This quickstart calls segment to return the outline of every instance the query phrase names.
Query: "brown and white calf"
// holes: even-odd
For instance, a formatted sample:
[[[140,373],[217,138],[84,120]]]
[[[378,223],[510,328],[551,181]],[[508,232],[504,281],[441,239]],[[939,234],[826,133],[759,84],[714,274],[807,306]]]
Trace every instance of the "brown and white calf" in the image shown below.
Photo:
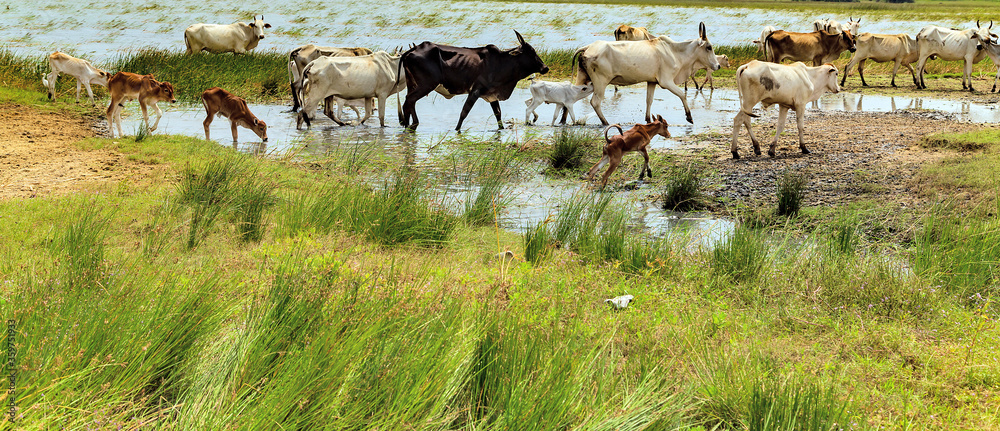
[[[152,75],[142,75],[126,72],[118,72],[109,79],[108,84],[111,102],[107,110],[107,118],[112,137],[114,137],[114,127],[117,126],[118,136],[124,136],[121,127],[121,112],[125,101],[138,100],[143,113],[144,124],[149,132],[155,131],[163,112],[156,104],[161,101],[176,102],[173,85],[168,82],[157,82]],[[153,125],[149,126],[148,108],[150,104],[156,112],[157,118]]]
[[[606,142],[601,159],[581,178],[590,181],[601,167],[609,165],[602,178],[601,185],[602,189],[606,184],[608,179],[621,163],[624,153],[633,152],[640,152],[644,158],[644,165],[640,172],[639,181],[647,175],[652,179],[652,173],[649,167],[649,157],[646,149],[652,138],[658,135],[668,138],[671,136],[668,130],[668,124],[661,116],[656,115],[653,122],[646,124],[637,124],[630,129],[624,132],[618,124],[613,124],[606,127],[604,131]],[[608,138],[607,133],[612,128],[617,128],[620,134]]]
[[[50,72],[47,78],[43,74],[42,81],[43,85],[48,88],[48,97],[51,101],[56,99],[55,88],[57,79],[60,73],[72,76],[76,79],[77,83],[76,88],[76,102],[79,103],[81,85],[85,86],[91,103],[95,103],[91,85],[94,84],[106,87],[111,74],[101,69],[92,66],[88,61],[70,56],[70,55],[57,51],[49,55]]]
[[[770,157],[775,157],[775,146],[784,126],[789,108],[795,108],[800,149],[803,154],[809,154],[803,139],[805,110],[807,104],[818,99],[827,92],[838,93],[839,89],[837,81],[837,69],[829,64],[817,67],[809,67],[799,61],[790,65],[778,64],[754,60],[738,68],[736,75],[740,104],[740,110],[735,117],[732,138],[731,152],[734,159],[740,159],[737,149],[737,138],[741,126],[746,126],[752,142],[755,154],[761,155],[759,143],[753,133],[751,127],[751,117],[757,117],[752,111],[753,107],[759,103],[765,108],[775,104],[779,105],[779,115],[776,128],[776,134],[768,152]]]
[[[238,142],[238,135],[237,126],[248,128],[261,138],[263,142],[267,142],[267,124],[251,113],[245,100],[218,87],[213,87],[203,92],[201,97],[208,116],[203,123],[206,139],[210,141],[210,126],[215,116],[221,116],[230,119],[233,143]]]

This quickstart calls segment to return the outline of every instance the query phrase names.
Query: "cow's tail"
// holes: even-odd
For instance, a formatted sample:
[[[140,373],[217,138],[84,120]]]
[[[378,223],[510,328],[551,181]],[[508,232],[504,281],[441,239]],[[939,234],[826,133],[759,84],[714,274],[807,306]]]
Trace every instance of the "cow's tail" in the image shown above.
[[[47,79],[46,74],[43,73],[41,76],[42,76],[41,81],[42,79],[43,87],[44,85],[47,89],[49,86],[49,82]]]
[[[571,60],[571,68],[575,62],[578,64],[578,72],[577,76],[576,85],[584,85],[591,81],[589,75],[586,70],[584,53],[587,47],[586,46],[580,48],[576,50]],[[585,79],[581,79],[581,73],[584,78]],[[579,61],[576,60],[579,56]]]
[[[764,61],[771,61],[773,60],[769,59],[768,52],[768,46],[769,44],[772,40],[772,36],[773,32],[769,33],[768,33],[762,42],[764,58]],[[773,55],[773,48],[772,50],[771,49]]]
[[[193,51],[189,40],[187,31],[185,31],[184,34],[184,40],[186,48],[188,54],[191,54]]]
[[[610,143],[610,139],[608,136],[608,131],[613,128],[617,128],[619,135],[623,135],[623,131],[619,124],[612,124],[608,126],[607,126],[604,131],[604,135],[606,140],[606,144]]]

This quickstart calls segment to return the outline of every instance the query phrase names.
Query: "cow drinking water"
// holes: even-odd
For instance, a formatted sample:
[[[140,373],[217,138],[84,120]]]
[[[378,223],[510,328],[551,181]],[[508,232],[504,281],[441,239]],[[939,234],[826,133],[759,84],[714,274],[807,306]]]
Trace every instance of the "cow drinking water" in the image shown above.
[[[91,84],[107,87],[111,74],[101,69],[92,66],[88,61],[70,56],[61,52],[57,51],[49,55],[50,72],[47,78],[43,75],[41,83],[48,88],[48,96],[49,100],[55,100],[55,88],[57,79],[60,73],[74,77],[77,81],[76,90],[76,102],[79,103],[81,84],[85,87],[91,104],[95,103]]]
[[[210,125],[216,115],[228,118],[231,123],[231,128],[234,145],[238,140],[237,125],[250,129],[264,142],[268,141],[266,124],[251,113],[245,100],[218,87],[213,87],[203,92],[201,97],[208,116],[203,123],[206,139],[210,141]]]

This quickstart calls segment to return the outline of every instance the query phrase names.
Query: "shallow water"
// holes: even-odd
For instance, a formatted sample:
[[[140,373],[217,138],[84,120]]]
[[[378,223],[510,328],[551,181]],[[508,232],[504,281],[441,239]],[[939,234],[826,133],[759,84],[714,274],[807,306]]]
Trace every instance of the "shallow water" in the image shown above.
[[[656,34],[665,34],[677,40],[695,39],[699,22],[706,22],[710,41],[717,44],[732,45],[749,44],[766,24],[793,31],[811,31],[811,22],[818,18],[832,18],[845,23],[848,16],[818,16],[815,12],[734,8],[582,4],[452,1],[428,0],[419,2],[359,0],[333,2],[277,0],[260,7],[235,3],[216,3],[207,8],[205,2],[192,0],[154,1],[125,0],[88,3],[41,0],[28,2],[8,2],[4,7],[5,22],[17,24],[0,26],[0,41],[17,52],[41,55],[59,49],[100,62],[122,51],[146,46],[184,51],[183,30],[193,23],[228,24],[239,20],[246,22],[253,14],[262,14],[271,25],[257,49],[285,52],[305,43],[339,46],[359,46],[389,48],[427,40],[463,46],[495,45],[511,48],[516,42],[512,29],[518,30],[538,49],[575,48],[599,39],[613,40],[613,29],[623,23],[647,27]],[[915,34],[923,27],[930,24],[966,27],[973,22],[934,22],[915,20],[891,20],[854,12],[862,21],[862,32]]]

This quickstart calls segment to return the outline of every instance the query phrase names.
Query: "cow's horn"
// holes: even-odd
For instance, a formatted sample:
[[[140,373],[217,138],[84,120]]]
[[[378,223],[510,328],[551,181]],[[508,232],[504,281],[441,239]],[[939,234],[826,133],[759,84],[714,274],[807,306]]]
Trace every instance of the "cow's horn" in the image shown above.
[[[700,22],[699,25],[699,35],[701,39],[707,39],[706,30],[704,22]]]
[[[519,44],[523,45],[527,43],[525,41],[524,39],[520,33],[518,31],[514,30],[519,42]]]
[[[991,26],[987,27],[991,29],[993,24],[993,22],[991,19],[990,25]]]
[[[980,21],[977,18],[977,28],[981,27]]]

